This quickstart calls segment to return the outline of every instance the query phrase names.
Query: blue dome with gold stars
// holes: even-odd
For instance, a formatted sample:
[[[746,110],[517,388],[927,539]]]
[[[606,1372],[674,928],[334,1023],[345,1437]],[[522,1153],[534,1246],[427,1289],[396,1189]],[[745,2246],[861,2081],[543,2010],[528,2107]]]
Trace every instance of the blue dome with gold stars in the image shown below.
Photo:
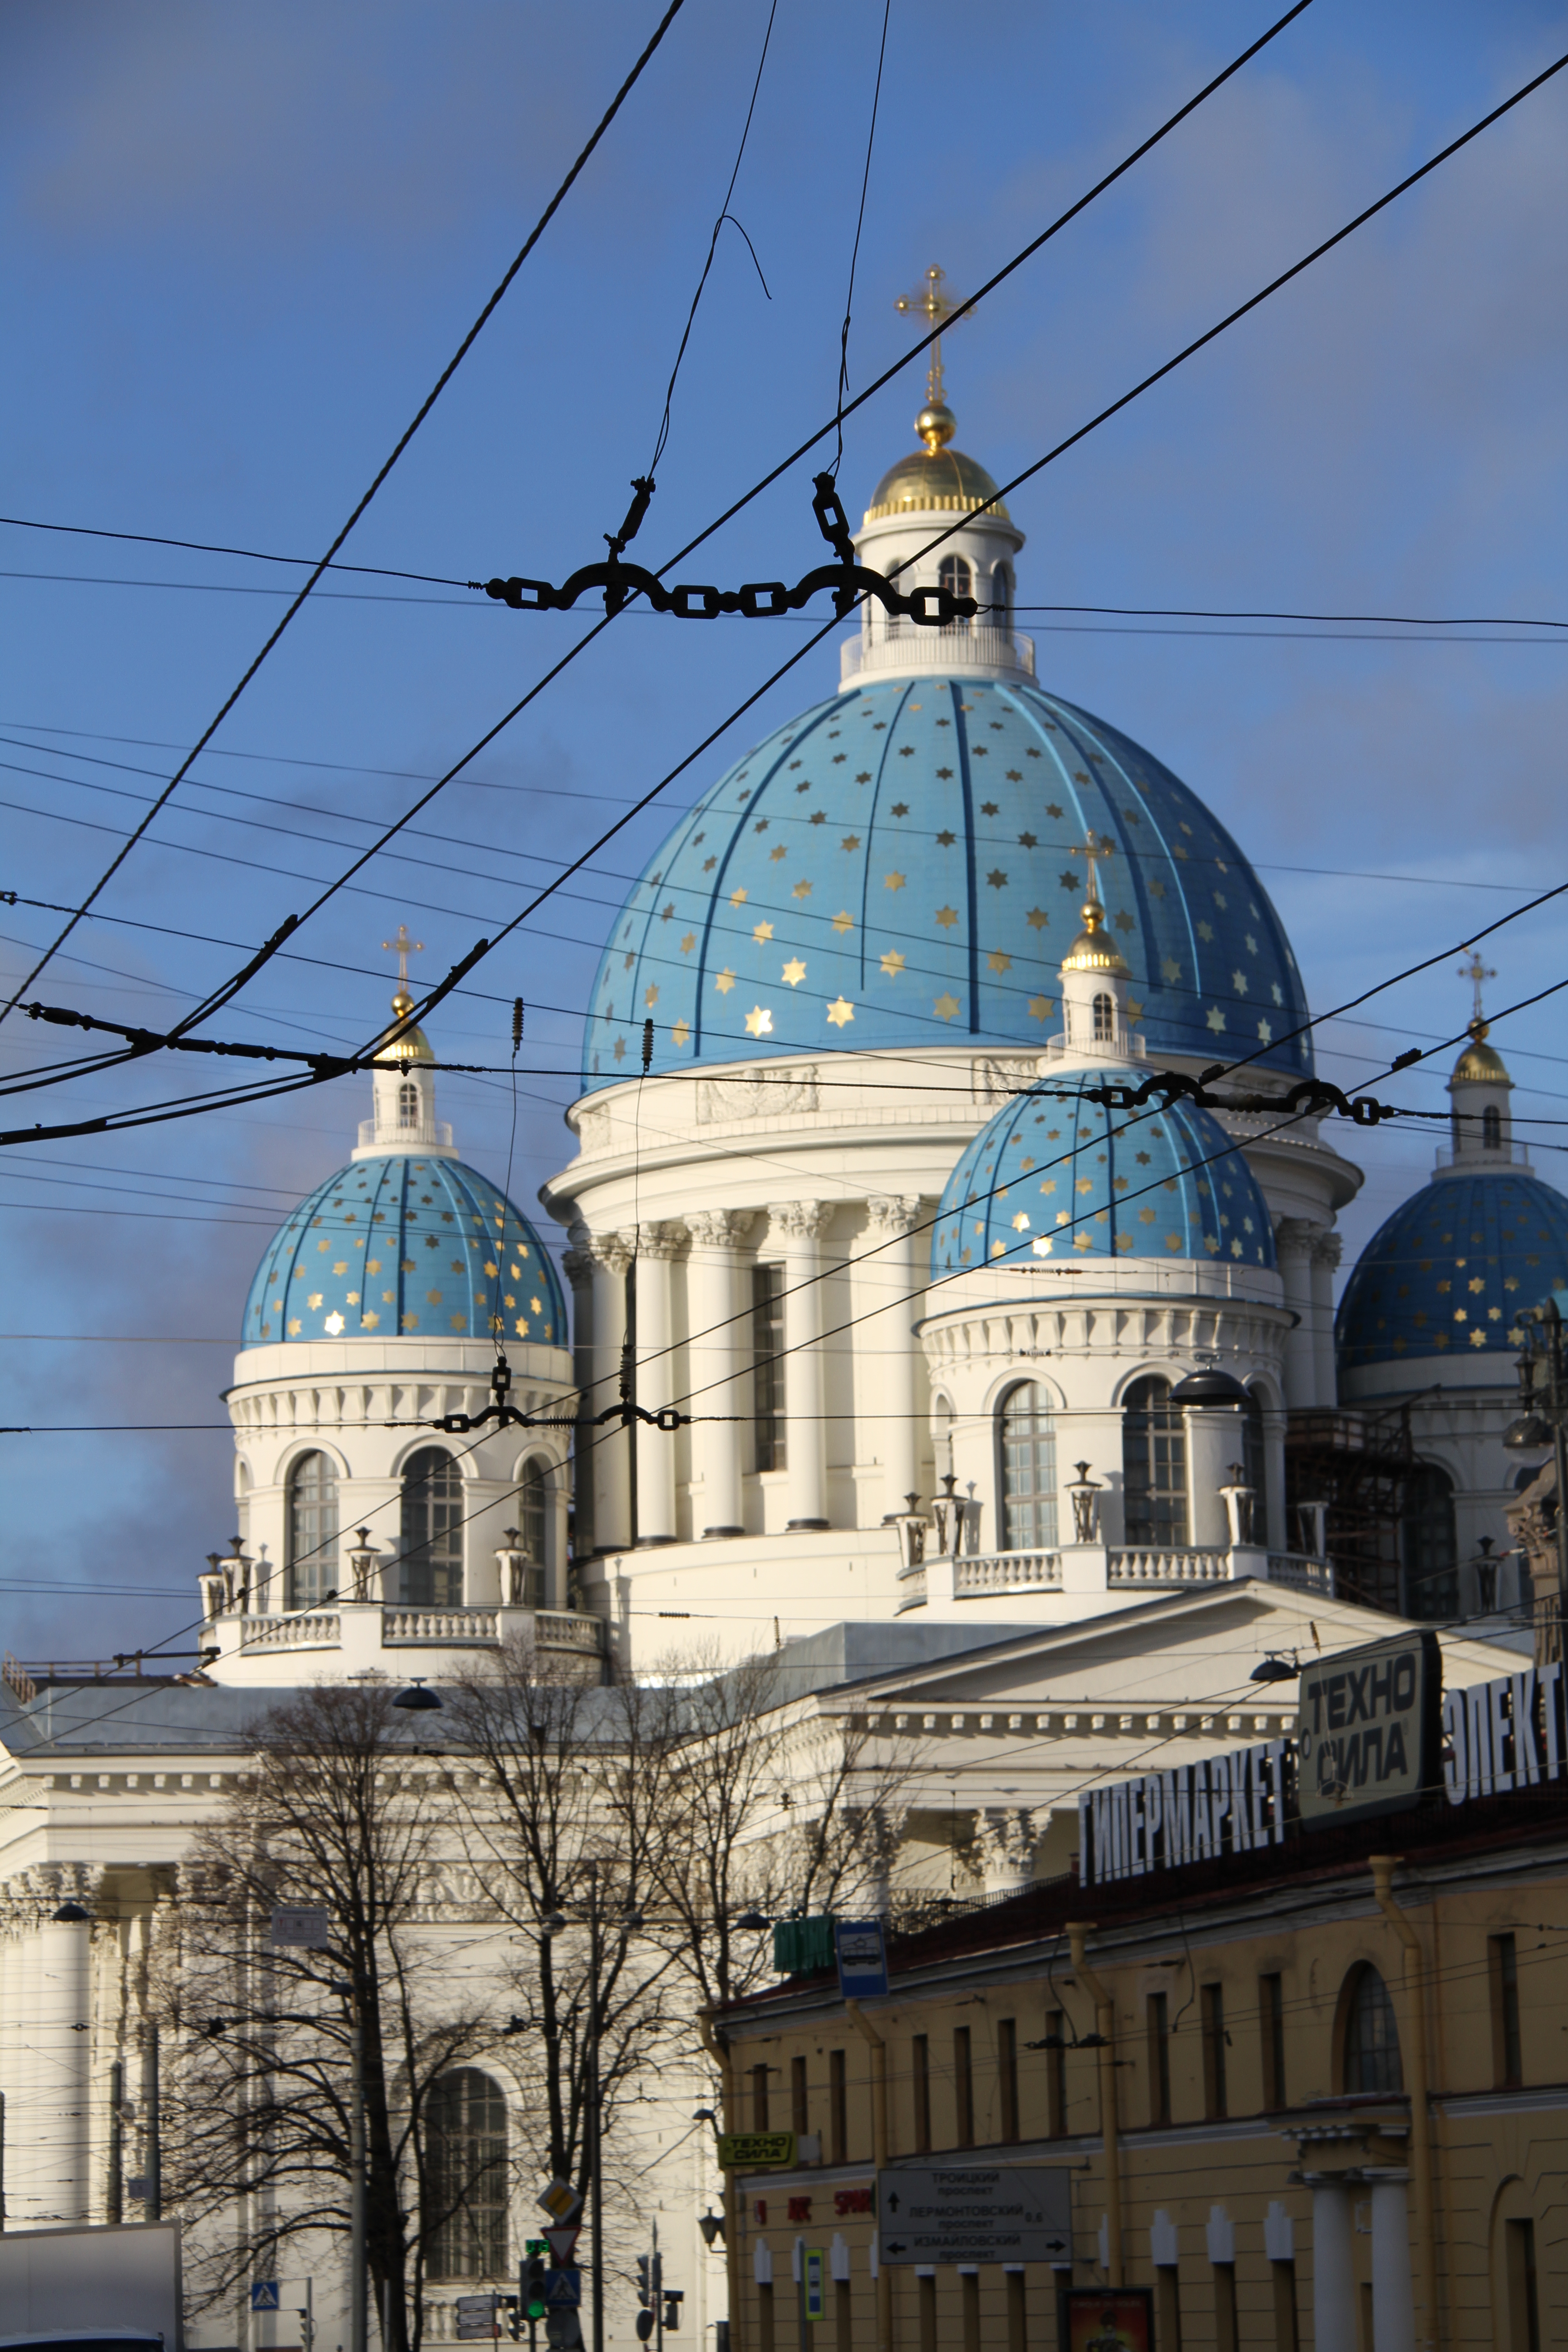
[[[532,1225],[501,1192],[475,1171],[452,1158],[387,1153],[355,1161],[333,1174],[290,1214],[266,1254],[246,1302],[241,1349],[285,1341],[415,1336],[431,1339],[504,1338],[556,1346],[566,1344],[567,1324],[558,1276]]]
[[[1517,1315],[1568,1282],[1568,1200],[1545,1182],[1515,1169],[1437,1176],[1397,1209],[1364,1249],[1343,1293],[1336,1320],[1336,1343],[1342,1373],[1406,1358],[1510,1356],[1521,1343]]]
[[[1058,1024],[1059,961],[1078,929],[1087,832],[1115,845],[1100,872],[1109,927],[1132,973],[1131,1012],[1154,1055],[1212,1060],[1244,1054],[1294,1078],[1312,1069],[1304,992],[1289,940],[1265,890],[1230,835],[1171,771],[1118,730],[1030,683],[925,675],[842,692],[783,727],[735,766],[680,820],[625,902],[598,969],[585,1026],[583,1084],[588,1092],[639,1071],[644,1022],[654,1021],[654,1071],[842,1047],[1041,1045]]]
[[[1271,1220],[1247,1161],[1211,1113],[1186,1102],[1143,1111],[1113,1110],[1085,1098],[1087,1090],[1128,1082],[1126,1064],[1112,1068],[1065,1068],[1004,1106],[970,1143],[945,1186],[932,1238],[932,1278],[999,1260],[1024,1265],[1101,1258],[1214,1259],[1270,1268],[1276,1264]]]

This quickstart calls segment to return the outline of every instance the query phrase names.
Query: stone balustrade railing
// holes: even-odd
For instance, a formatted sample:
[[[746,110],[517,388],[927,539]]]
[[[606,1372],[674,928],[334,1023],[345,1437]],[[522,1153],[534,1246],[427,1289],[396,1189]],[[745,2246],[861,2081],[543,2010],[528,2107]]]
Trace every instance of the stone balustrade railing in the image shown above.
[[[1110,1549],[1107,1554],[1107,1585],[1112,1589],[1215,1583],[1230,1580],[1233,1573],[1230,1555],[1227,1551],[1169,1548]]]
[[[1021,1550],[960,1557],[954,1566],[954,1594],[967,1596],[1061,1586],[1062,1566],[1059,1553],[1047,1550]]]

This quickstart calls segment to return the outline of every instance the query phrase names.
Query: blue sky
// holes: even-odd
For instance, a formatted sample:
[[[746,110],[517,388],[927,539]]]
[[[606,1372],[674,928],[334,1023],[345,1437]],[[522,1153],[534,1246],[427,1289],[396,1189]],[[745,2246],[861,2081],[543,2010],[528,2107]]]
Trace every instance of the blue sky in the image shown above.
[[[9,324],[2,505],[6,514],[310,555],[325,544],[447,357],[657,17],[652,5],[248,7],[15,0],[0,22],[0,295]],[[1561,407],[1567,88],[1556,83],[1187,370],[1016,495],[1022,603],[1566,616]],[[231,1451],[218,1402],[247,1281],[273,1222],[345,1155],[366,1089],[353,1081],[284,1104],[5,1157],[5,1423],[205,1423],[184,1434],[7,1439],[0,1645],[26,1655],[98,1655],[179,1626],[201,1558],[232,1532]],[[1336,1003],[1564,877],[1563,649],[1184,635],[1037,617],[1041,676],[1156,751],[1236,831],[1277,898],[1317,1007]],[[951,338],[948,384],[963,446],[1001,478],[1016,472],[1567,47],[1561,7],[1315,4],[1261,58]],[[353,559],[455,577],[563,573],[594,554],[650,457],[670,360],[733,156],[766,17],[761,0],[689,0],[657,61],[349,549]],[[513,615],[453,591],[341,580],[285,640],[182,793],[40,992],[116,1018],[166,1021],[214,982],[582,634],[578,620]],[[895,0],[849,356],[856,386],[908,346],[893,299],[936,259],[961,290],[978,282],[1270,21],[1239,4],[973,11]],[[641,614],[621,622],[441,798],[406,862],[381,859],[223,1019],[228,1034],[311,1046],[362,1039],[385,1007],[384,939],[405,917],[435,975],[514,910],[521,892],[664,772],[774,667],[801,624],[686,629]],[[280,609],[271,566],[0,529],[0,780],[6,889],[70,904],[219,704]],[[682,376],[642,552],[660,562],[828,414],[881,13],[867,0],[784,0],[734,203],[768,281],[726,229]],[[445,1053],[500,1061],[514,992],[531,1009],[513,1186],[523,1202],[563,1159],[581,1004],[621,889],[662,831],[650,815],[483,969],[437,1024]],[[1320,1036],[1321,1061],[1349,1080],[1462,1023],[1458,957]],[[725,530],[701,576],[793,574],[818,552],[804,467]],[[1568,1120],[1568,1055],[1554,1002],[1501,1025],[1521,1119]],[[910,370],[848,425],[842,480],[852,514],[910,436],[922,379]],[[1367,1184],[1344,1223],[1352,1249],[1425,1174],[1430,1139],[1410,1131],[1356,1134]],[[1560,916],[1523,919],[1487,949],[1500,1004],[1562,977]],[[825,647],[670,792],[672,812],[755,738],[835,682]],[[442,1101],[468,1158],[504,1169],[510,1097],[494,1082],[447,1080]],[[0,908],[0,970],[15,977],[51,918]],[[87,1117],[152,1093],[141,1074],[49,1095]],[[38,1059],[39,1030],[10,1022],[0,1068]],[[1555,1128],[1531,1130],[1541,1172],[1565,1182]],[[1414,1076],[1402,1098],[1440,1104],[1441,1076]]]

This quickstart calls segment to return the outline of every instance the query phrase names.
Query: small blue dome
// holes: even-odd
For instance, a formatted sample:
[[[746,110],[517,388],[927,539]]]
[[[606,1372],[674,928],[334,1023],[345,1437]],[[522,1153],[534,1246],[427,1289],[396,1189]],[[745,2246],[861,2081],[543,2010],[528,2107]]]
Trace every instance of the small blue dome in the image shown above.
[[[1100,875],[1109,929],[1132,971],[1132,1001],[1152,1053],[1212,1060],[1246,1053],[1295,1078],[1312,1067],[1304,991],[1286,934],[1263,887],[1228,834],[1171,771],[1116,730],[1035,686],[941,676],[877,684],[837,696],[778,730],[705,794],[666,839],[618,915],[595,978],[584,1034],[585,1093],[638,1070],[644,1020],[654,1019],[654,1071],[842,1047],[1040,1045],[1059,1026],[1058,965],[1079,926],[1086,830],[1116,845]]]
[[[352,1163],[331,1177],[292,1212],[264,1256],[246,1302],[241,1349],[285,1341],[362,1337],[489,1338],[499,1328],[509,1339],[564,1346],[567,1328],[559,1279],[533,1226],[500,1192],[472,1169],[454,1160],[388,1154]]]
[[[1445,1176],[1433,1180],[1399,1207],[1365,1247],[1343,1292],[1336,1319],[1336,1342],[1342,1372],[1410,1357],[1510,1352],[1520,1344],[1516,1316],[1568,1281],[1568,1200],[1545,1182],[1515,1170]]]
[[[1271,1223],[1260,1189],[1243,1155],[1210,1113],[1183,1101],[1159,1111],[1116,1111],[1083,1098],[1085,1089],[1127,1082],[1128,1068],[1069,1068],[1047,1077],[994,1114],[964,1151],[944,1190],[932,1240],[932,1278],[989,1262],[1075,1261],[1093,1257],[1212,1258],[1272,1268],[1276,1265]]]

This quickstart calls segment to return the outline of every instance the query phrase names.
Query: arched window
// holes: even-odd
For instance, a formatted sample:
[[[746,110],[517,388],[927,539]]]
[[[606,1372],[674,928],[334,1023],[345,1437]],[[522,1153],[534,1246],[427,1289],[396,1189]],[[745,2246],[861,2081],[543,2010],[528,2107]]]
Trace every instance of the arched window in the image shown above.
[[[438,2078],[430,2088],[426,2106],[428,2174],[435,2225],[429,2271],[436,2279],[504,2279],[508,2273],[508,2122],[501,2086],[479,2070],[465,2067]]]
[[[462,1484],[456,1462],[442,1449],[424,1448],[411,1458],[404,1473],[401,1503],[402,1599],[407,1606],[452,1607],[462,1603]]]
[[[1181,1410],[1171,1403],[1170,1386],[1163,1379],[1152,1376],[1135,1381],[1127,1392],[1123,1412],[1124,1538],[1127,1545],[1184,1548],[1188,1538],[1184,1428]]]
[[[330,1457],[318,1451],[306,1454],[292,1466],[288,1484],[286,1583],[285,1607],[291,1610],[316,1606],[338,1588],[338,1494],[336,1467]]]
[[[1095,1042],[1106,1042],[1113,1040],[1115,1033],[1115,1007],[1113,998],[1108,992],[1097,992],[1093,1000],[1093,1034]]]
[[[1502,1144],[1501,1116],[1500,1108],[1495,1105],[1489,1105],[1484,1108],[1482,1115],[1482,1142],[1485,1149],[1493,1150],[1500,1150]]]
[[[1011,1388],[1003,1401],[998,1418],[1002,1543],[1005,1550],[1049,1549],[1058,1542],[1057,1482],[1054,1424],[1047,1393],[1037,1384],[1026,1382]]]
[[[992,576],[992,608],[990,615],[991,625],[1005,631],[1010,627],[1012,604],[1012,578],[1005,563],[996,565]]]
[[[1263,1400],[1257,1390],[1248,1388],[1242,1416],[1243,1464],[1245,1479],[1255,1494],[1254,1538],[1260,1542],[1266,1539],[1268,1511],[1268,1461],[1265,1437]]]
[[[969,562],[963,555],[950,554],[942,559],[939,567],[939,584],[956,596],[969,596],[973,592],[973,572]],[[959,628],[966,628],[968,624],[961,622],[950,625]]]
[[[1349,1979],[1343,1994],[1342,2090],[1346,2095],[1397,2093],[1404,2089],[1396,2017],[1385,1983],[1374,1967],[1362,1963]]]
[[[547,1606],[547,1558],[550,1464],[542,1457],[532,1457],[523,1465],[517,1488],[519,1547],[527,1559],[521,1605],[537,1609]]]
[[[1447,1473],[1436,1465],[1418,1465],[1406,1481],[1401,1529],[1405,1615],[1415,1618],[1450,1618],[1458,1614],[1458,1554],[1452,1483]]]
[[[416,1129],[420,1120],[419,1091],[416,1082],[406,1080],[399,1085],[397,1101],[397,1124],[404,1129]]]

